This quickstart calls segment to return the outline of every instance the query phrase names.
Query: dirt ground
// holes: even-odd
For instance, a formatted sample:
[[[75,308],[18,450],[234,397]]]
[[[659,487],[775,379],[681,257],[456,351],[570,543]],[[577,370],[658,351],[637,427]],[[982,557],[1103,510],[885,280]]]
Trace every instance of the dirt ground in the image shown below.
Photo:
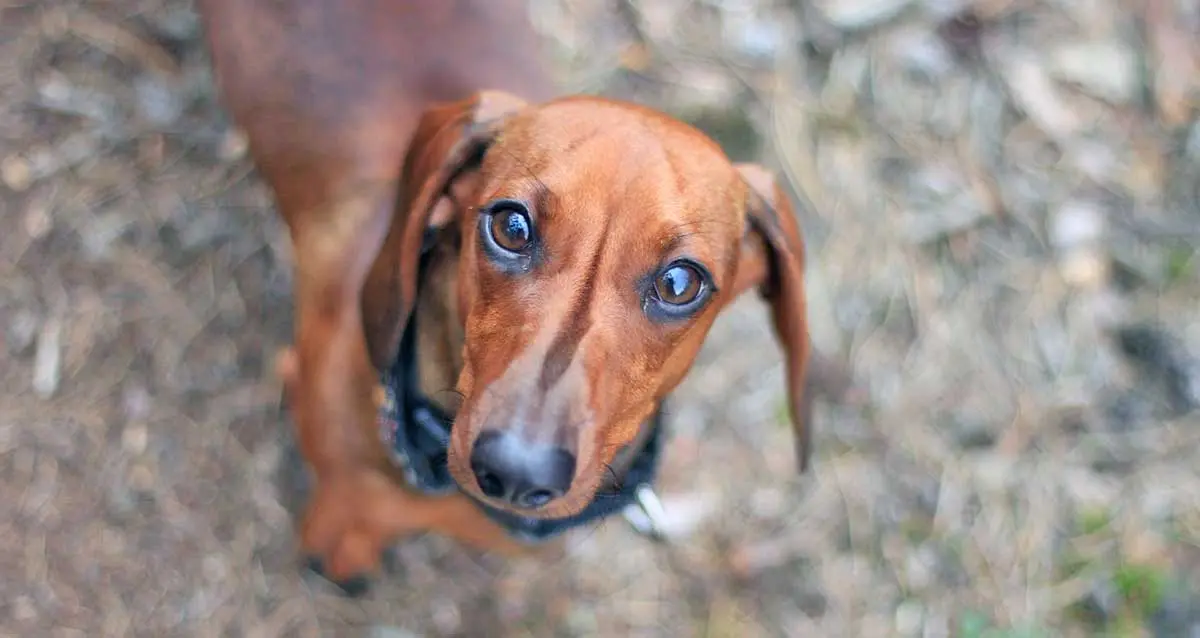
[[[678,539],[666,546],[652,545],[618,519],[572,536],[566,558],[549,564],[502,564],[427,537],[397,547],[387,576],[362,600],[346,600],[300,570],[291,530],[298,478],[290,431],[269,362],[290,337],[290,264],[272,205],[214,97],[195,14],[182,0],[7,0],[0,20],[0,636],[1086,636],[1200,637],[1200,43],[1200,6],[1189,0],[791,0],[536,0],[529,5],[567,91],[603,92],[665,108],[712,133],[735,159],[761,159],[780,171],[797,195],[810,248],[811,309],[815,344],[853,372],[857,396],[818,402],[815,470],[797,478],[784,416],[780,358],[759,300],[747,299],[719,321],[699,363],[671,404],[673,435],[661,488]]]

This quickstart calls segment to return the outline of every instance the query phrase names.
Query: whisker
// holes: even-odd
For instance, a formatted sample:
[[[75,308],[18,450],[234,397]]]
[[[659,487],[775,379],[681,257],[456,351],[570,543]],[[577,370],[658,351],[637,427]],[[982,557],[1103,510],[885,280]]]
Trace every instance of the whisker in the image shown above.
[[[609,496],[615,496],[620,493],[623,488],[623,483],[609,463],[603,461],[603,469],[611,478],[611,485],[609,490],[597,490],[597,497],[604,495]]]
[[[558,196],[549,187],[536,173],[522,157],[510,150],[506,149],[500,149],[513,163],[517,165],[534,184],[534,187],[538,194],[548,202],[552,200],[557,200]],[[550,210],[554,207],[548,207]]]

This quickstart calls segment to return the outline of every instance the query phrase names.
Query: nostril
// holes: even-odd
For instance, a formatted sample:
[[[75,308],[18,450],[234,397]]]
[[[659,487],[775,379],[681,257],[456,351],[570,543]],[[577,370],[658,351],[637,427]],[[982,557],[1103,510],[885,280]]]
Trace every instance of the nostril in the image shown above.
[[[518,506],[534,509],[540,508],[562,495],[559,491],[543,488],[535,488],[517,496]]]
[[[496,475],[484,469],[476,469],[475,472],[477,482],[481,490],[486,496],[494,498],[502,497],[505,492],[504,482]]]

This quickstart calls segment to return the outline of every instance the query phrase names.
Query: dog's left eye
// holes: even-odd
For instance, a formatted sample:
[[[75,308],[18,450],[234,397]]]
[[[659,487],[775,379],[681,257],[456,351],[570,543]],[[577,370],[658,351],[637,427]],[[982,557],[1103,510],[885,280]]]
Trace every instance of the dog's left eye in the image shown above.
[[[670,266],[661,273],[655,280],[655,291],[661,301],[674,306],[683,306],[695,300],[699,295],[703,286],[702,276],[695,267],[684,263],[678,263]]]
[[[662,268],[654,277],[647,296],[648,305],[644,308],[652,319],[659,320],[681,319],[693,315],[702,308],[714,290],[711,281],[706,271],[700,266],[688,260],[677,260]]]
[[[514,253],[520,252],[530,244],[532,237],[532,226],[526,211],[513,207],[506,207],[492,212],[489,228],[492,238],[501,248]]]

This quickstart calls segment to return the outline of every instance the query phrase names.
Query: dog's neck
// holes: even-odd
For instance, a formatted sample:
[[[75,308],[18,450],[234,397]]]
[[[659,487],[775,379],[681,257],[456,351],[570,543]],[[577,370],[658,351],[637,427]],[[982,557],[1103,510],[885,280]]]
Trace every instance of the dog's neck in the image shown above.
[[[457,241],[439,241],[433,248],[424,271],[414,311],[416,323],[416,337],[415,342],[420,391],[425,397],[448,415],[455,414],[460,403],[459,397],[454,389],[462,367],[462,350],[465,337],[456,291],[458,274],[457,262],[458,252]],[[646,446],[652,429],[644,426],[638,436],[613,459],[611,481],[624,477],[638,454]]]

